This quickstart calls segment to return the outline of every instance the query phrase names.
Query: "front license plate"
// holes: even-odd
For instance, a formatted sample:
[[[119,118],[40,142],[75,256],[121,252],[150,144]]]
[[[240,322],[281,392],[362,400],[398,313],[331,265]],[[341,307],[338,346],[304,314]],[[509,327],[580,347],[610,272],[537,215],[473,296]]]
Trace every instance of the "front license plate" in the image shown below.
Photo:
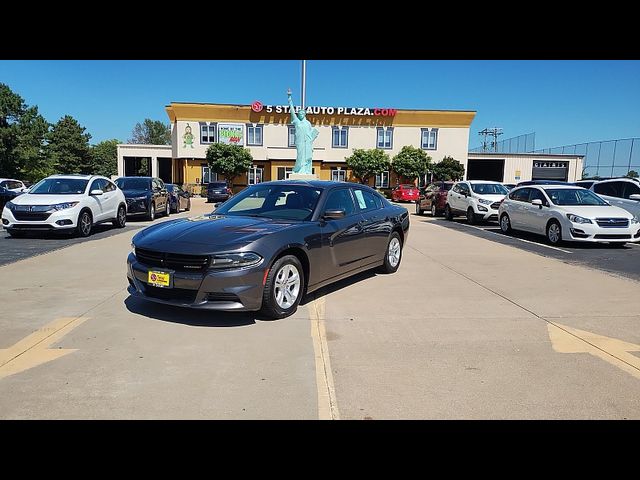
[[[170,273],[164,272],[152,271],[148,271],[148,284],[159,287],[170,287]]]

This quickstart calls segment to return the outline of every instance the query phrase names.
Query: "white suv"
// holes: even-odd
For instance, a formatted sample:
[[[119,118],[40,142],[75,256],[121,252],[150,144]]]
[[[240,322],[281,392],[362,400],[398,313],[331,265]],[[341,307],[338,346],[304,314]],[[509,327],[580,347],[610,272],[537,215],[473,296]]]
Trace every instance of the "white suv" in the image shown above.
[[[445,208],[445,218],[451,220],[456,215],[466,215],[469,224],[473,224],[479,221],[498,221],[498,210],[500,203],[508,192],[507,188],[499,182],[479,180],[469,180],[456,183],[448,193]]]
[[[597,194],[613,206],[617,206],[626,210],[634,217],[640,220],[640,183],[637,179],[623,178],[599,181],[592,184],[589,189]]]
[[[28,192],[17,197],[6,204],[2,212],[2,224],[11,236],[21,236],[27,231],[70,231],[84,237],[90,235],[93,225],[104,222],[112,222],[115,227],[124,228],[126,221],[126,201],[123,193],[115,184],[105,177],[88,175],[53,175],[42,180],[32,187]]]

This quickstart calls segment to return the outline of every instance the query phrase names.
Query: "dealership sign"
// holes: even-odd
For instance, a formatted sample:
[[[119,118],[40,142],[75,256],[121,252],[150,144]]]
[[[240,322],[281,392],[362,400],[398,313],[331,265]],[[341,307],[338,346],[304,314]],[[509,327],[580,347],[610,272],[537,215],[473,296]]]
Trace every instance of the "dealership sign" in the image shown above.
[[[218,124],[218,139],[219,143],[239,145],[243,145],[244,131],[244,126],[241,124]]]
[[[306,115],[334,115],[357,116],[378,116],[391,117],[395,116],[397,109],[371,107],[329,107],[307,106],[304,110]],[[254,101],[251,106],[252,110],[258,114],[264,110],[267,113],[286,114],[290,114],[290,107],[286,105],[265,105],[258,101]],[[300,111],[300,107],[295,107],[296,112]]]

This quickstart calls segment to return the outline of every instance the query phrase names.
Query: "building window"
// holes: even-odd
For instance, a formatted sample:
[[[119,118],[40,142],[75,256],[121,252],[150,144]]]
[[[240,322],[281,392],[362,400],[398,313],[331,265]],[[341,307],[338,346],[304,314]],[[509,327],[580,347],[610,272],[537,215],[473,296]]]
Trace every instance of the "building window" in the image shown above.
[[[421,148],[425,150],[437,150],[438,128],[421,128]]]
[[[246,129],[247,127],[247,145],[254,146],[263,146],[263,124],[247,124]]]
[[[215,143],[216,139],[216,124],[214,123],[211,124],[201,123],[201,143],[206,144]]]
[[[218,177],[217,173],[212,171],[208,165],[202,165],[202,182],[200,183],[206,184],[217,181]]]
[[[253,166],[248,172],[248,184],[251,185],[257,184],[262,182],[263,180],[263,168],[261,167]]]
[[[376,174],[375,185],[376,188],[389,188],[389,171],[384,171],[379,174]]]
[[[277,167],[277,180],[283,180],[288,179],[291,173],[293,173],[293,167]],[[315,167],[312,167],[312,174],[315,174]]]
[[[331,172],[331,179],[332,181],[336,181],[345,182],[346,180],[346,170],[341,169],[341,167],[332,167]]]
[[[393,149],[393,127],[377,127],[377,148],[384,149]]]
[[[345,126],[341,127],[334,126],[332,129],[332,148],[348,148],[348,127]]]
[[[295,147],[295,127],[293,126],[289,126],[288,129],[288,146],[291,147]]]

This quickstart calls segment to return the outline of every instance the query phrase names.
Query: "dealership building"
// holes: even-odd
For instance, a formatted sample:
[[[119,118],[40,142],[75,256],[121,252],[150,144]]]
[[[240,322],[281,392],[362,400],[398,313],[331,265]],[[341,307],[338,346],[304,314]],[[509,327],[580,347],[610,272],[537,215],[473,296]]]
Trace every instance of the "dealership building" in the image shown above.
[[[469,154],[469,128],[477,112],[446,110],[407,110],[375,106],[366,107],[338,106],[330,107],[306,106],[305,115],[319,132],[313,146],[313,172],[322,180],[356,181],[346,164],[345,158],[351,155],[354,149],[383,149],[392,159],[406,144],[422,149],[437,163],[447,156],[453,157],[465,166],[465,177],[510,182],[530,179],[540,175],[572,181],[580,177],[582,169],[580,156],[547,156],[547,171],[533,164],[540,155],[528,153],[526,157],[512,154]],[[165,108],[171,124],[171,146],[128,144],[118,145],[118,176],[150,175],[162,178],[165,182],[193,186],[205,185],[218,177],[208,166],[206,155],[208,147],[217,142],[240,145],[249,149],[254,161],[250,170],[234,179],[235,190],[264,181],[286,179],[293,170],[296,157],[294,134],[288,105],[266,105],[256,101],[249,105],[208,104],[200,103],[172,103]],[[392,170],[370,178],[370,186],[389,188],[400,182]]]

